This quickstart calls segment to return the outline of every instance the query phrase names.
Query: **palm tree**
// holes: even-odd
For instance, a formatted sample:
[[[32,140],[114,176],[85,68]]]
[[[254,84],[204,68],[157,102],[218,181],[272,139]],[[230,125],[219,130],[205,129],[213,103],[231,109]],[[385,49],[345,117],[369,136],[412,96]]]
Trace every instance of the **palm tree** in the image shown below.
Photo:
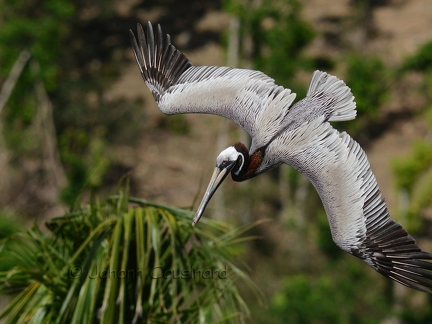
[[[11,270],[0,272],[0,293],[15,296],[0,315],[8,323],[97,323],[197,323],[224,322],[243,323],[249,313],[247,306],[237,290],[236,281],[241,278],[257,292],[247,275],[231,261],[239,252],[238,243],[248,238],[240,236],[251,227],[234,228],[224,223],[206,219],[197,227],[191,227],[192,216],[189,211],[160,205],[129,197],[126,191],[102,203],[95,199],[86,207],[47,222],[48,234],[44,233],[36,226],[24,233],[16,234],[3,241],[3,249],[0,253],[0,263],[7,262],[14,265]]]

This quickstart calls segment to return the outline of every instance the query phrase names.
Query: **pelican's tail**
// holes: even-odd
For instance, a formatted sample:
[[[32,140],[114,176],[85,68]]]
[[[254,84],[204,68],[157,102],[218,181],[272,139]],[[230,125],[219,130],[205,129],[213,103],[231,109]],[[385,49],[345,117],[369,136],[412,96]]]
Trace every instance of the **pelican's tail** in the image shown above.
[[[328,107],[328,121],[345,121],[354,119],[356,115],[356,105],[354,101],[354,97],[349,87],[341,80],[322,71],[315,71],[312,77],[308,91],[307,96],[316,98],[320,100],[323,100]]]
[[[130,34],[134,54],[144,80],[151,91],[157,103],[161,97],[170,86],[176,83],[181,74],[191,66],[189,59],[181,52],[172,45],[168,33],[164,39],[160,25],[157,26],[156,34],[153,31],[152,23],[148,22],[147,33],[145,33],[141,24],[137,24],[137,40],[131,29]]]

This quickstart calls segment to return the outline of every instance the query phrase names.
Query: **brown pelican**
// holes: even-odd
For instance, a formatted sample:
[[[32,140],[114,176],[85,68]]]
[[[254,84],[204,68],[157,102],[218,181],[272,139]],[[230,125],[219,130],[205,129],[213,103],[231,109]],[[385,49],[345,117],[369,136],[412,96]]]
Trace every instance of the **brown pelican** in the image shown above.
[[[343,250],[361,259],[381,274],[411,288],[432,293],[432,262],[432,254],[422,251],[401,225],[389,217],[388,210],[364,151],[347,133],[337,131],[328,123],[353,119],[356,115],[354,96],[344,82],[322,71],[314,71],[306,97],[291,107],[295,94],[288,89],[276,85],[273,80],[262,72],[244,69],[210,66],[193,66],[185,55],[173,46],[168,35],[164,36],[159,25],[155,33],[150,22],[146,34],[140,24],[137,28],[137,37],[130,31],[134,54],[143,78],[162,112],[166,114],[193,113],[203,113],[219,115],[233,120],[250,134],[252,141],[249,151],[243,143],[236,143],[220,153],[216,160],[216,167],[206,192],[193,220],[193,225],[198,222],[207,204],[218,187],[230,172],[234,181],[244,181],[284,163],[293,167],[306,176],[317,190],[326,212],[334,242]]]

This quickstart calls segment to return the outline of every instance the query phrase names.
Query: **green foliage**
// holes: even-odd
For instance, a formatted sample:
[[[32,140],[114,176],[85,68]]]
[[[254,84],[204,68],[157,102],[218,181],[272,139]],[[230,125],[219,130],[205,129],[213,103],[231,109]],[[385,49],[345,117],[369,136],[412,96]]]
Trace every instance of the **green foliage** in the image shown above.
[[[258,5],[252,1],[241,2],[241,1],[232,0],[224,2],[225,10],[239,17],[241,24],[241,36],[252,40],[251,49],[242,48],[242,56],[251,60],[254,69],[260,70],[274,78],[277,84],[288,87],[301,95],[306,93],[303,85],[296,81],[296,73],[301,70],[311,70],[317,68],[329,67],[333,64],[329,60],[322,58],[308,58],[303,53],[304,49],[314,38],[316,34],[311,25],[301,18],[299,14],[301,10],[300,2],[296,0],[282,1],[272,0],[263,2]]]
[[[418,324],[431,323],[432,321],[432,308],[428,307],[425,311],[411,311],[408,309],[403,309],[400,314],[400,318],[402,322],[403,323]],[[429,305],[432,304],[429,297]]]
[[[365,275],[359,262],[340,262],[326,270],[320,269],[323,273],[319,277],[303,274],[296,275],[285,278],[281,289],[272,299],[270,311],[278,319],[275,323],[365,323],[376,322],[388,315],[389,304],[378,291],[379,287],[370,288],[370,277]]]
[[[101,133],[96,132],[92,138],[83,130],[74,128],[70,128],[61,136],[59,145],[62,159],[67,166],[68,185],[62,190],[61,199],[69,205],[73,205],[77,199],[78,195],[82,194],[85,189],[98,189],[102,184],[103,177],[109,167],[110,163],[108,158],[105,154],[106,144],[103,139]]]
[[[236,287],[236,281],[240,279],[251,285],[250,279],[231,261],[238,252],[238,243],[246,239],[240,237],[249,227],[235,229],[225,224],[206,219],[197,227],[191,226],[192,214],[188,211],[155,204],[121,195],[103,203],[93,200],[88,209],[81,209],[48,222],[49,234],[45,234],[35,226],[26,233],[13,236],[3,243],[7,246],[0,254],[0,263],[8,262],[14,265],[10,270],[0,272],[0,290],[1,294],[18,293],[0,315],[8,323],[28,321],[38,323],[130,323],[144,320],[153,323],[206,323],[220,321],[238,323],[243,322],[249,311]]]
[[[393,160],[391,164],[396,183],[396,187],[400,190],[407,193],[409,199],[405,217],[408,223],[407,225],[413,230],[418,230],[421,224],[420,215],[422,210],[432,205],[432,198],[430,193],[432,192],[432,146],[428,141],[422,140],[415,142],[412,151],[409,155]]]
[[[432,147],[429,142],[423,140],[419,140],[415,142],[411,153],[405,157],[403,157],[393,160],[391,164],[395,175],[396,183],[398,188],[407,190],[408,192],[412,192],[414,185],[425,173],[429,169],[432,164]]]
[[[21,223],[9,216],[1,212],[0,213],[0,255],[4,253],[5,247],[4,241],[9,237],[23,231],[23,227]],[[4,260],[4,262],[0,262],[0,271],[5,271],[11,269],[14,265]]]
[[[356,105],[359,116],[363,117],[372,118],[376,117],[380,106],[386,99],[389,88],[388,81],[389,75],[386,67],[380,58],[376,57],[368,57],[357,55],[350,55],[346,62],[347,66],[346,76],[347,74],[346,83],[351,89],[355,97]]]
[[[300,19],[297,10],[298,6],[297,2],[291,1],[289,7],[285,9],[285,5],[275,5],[275,2],[267,2],[252,15],[251,24],[252,37],[255,44],[255,49],[253,53],[253,58],[254,66],[259,70],[264,71],[275,79],[278,84],[282,84],[289,85],[287,81],[292,79],[295,72],[307,66],[307,61],[301,54],[305,47],[311,42],[315,35],[315,33],[309,24]],[[268,25],[266,27],[265,19]]]
[[[109,166],[109,161],[104,151],[118,144],[133,143],[137,139],[142,126],[142,102],[129,102],[121,98],[113,99],[106,95],[106,90],[119,75],[125,58],[124,46],[129,43],[125,21],[129,19],[118,16],[114,4],[100,1],[91,5],[84,2],[75,2],[70,0],[26,1],[7,1],[0,3],[0,80],[7,77],[20,52],[27,50],[32,56],[19,77],[2,115],[4,121],[2,130],[15,168],[19,169],[27,160],[40,161],[41,147],[46,143],[45,139],[34,135],[39,130],[39,135],[44,133],[40,129],[43,122],[37,118],[53,118],[56,133],[48,136],[57,136],[63,166],[69,173],[69,184],[63,190],[63,200],[70,204],[83,190],[98,188],[103,182]],[[42,116],[42,106],[52,104],[52,116]],[[49,96],[45,103],[41,96],[36,84]]]
[[[428,70],[432,70],[432,41],[428,42],[421,46],[415,54],[405,59],[400,70],[403,71],[413,70],[415,71],[424,72]]]
[[[412,191],[411,208],[413,213],[416,214],[420,213],[422,209],[432,206],[432,167],[428,167],[430,168],[424,172],[423,176],[419,178]],[[430,147],[431,151],[432,153],[432,147]]]
[[[432,145],[429,139],[414,141],[410,154],[403,157],[393,160],[391,165],[392,167],[397,189],[406,195],[408,204],[402,211],[412,227],[417,230],[420,229],[422,211],[432,206]],[[405,73],[409,71],[414,71],[421,72],[424,79],[421,91],[424,92],[425,96],[428,101],[432,99],[431,95],[432,83],[432,42],[428,42],[419,48],[415,54],[405,59],[399,70],[400,73]],[[430,133],[432,126],[432,106],[428,105],[420,115],[425,121]]]
[[[415,54],[406,58],[400,67],[399,72],[403,74],[409,71],[414,71],[422,73],[424,80],[423,88],[421,90],[425,95],[429,102],[432,100],[431,90],[432,88],[432,41],[430,41],[421,46]],[[432,107],[429,107],[430,112]],[[432,113],[429,113],[430,116]]]
[[[410,154],[392,161],[392,167],[396,182],[396,187],[401,190],[407,193],[409,203],[405,211],[407,219],[414,223],[415,228],[418,229],[420,225],[420,221],[419,216],[423,210],[432,205],[432,199],[430,194],[432,191],[432,146],[429,140],[419,140],[414,143]],[[404,60],[399,72],[416,71],[424,73],[424,90],[426,97],[430,99],[430,89],[432,89],[432,41],[425,44],[413,55]],[[428,107],[423,113],[424,118],[429,128],[432,126],[432,108]]]
[[[3,62],[0,68],[0,72],[3,76],[8,72],[19,52],[23,49],[28,49],[32,55],[41,65],[41,76],[43,81],[49,90],[54,90],[58,85],[57,80],[60,69],[53,63],[57,62],[60,50],[63,44],[59,41],[66,31],[66,24],[73,16],[75,12],[75,6],[73,1],[65,0],[50,0],[41,2],[37,1],[14,1],[4,0],[0,5],[0,19],[2,23],[2,27],[0,30],[0,62]],[[31,84],[27,83],[23,86],[31,87]]]
[[[20,223],[9,216],[1,212],[0,213],[0,239],[2,239],[22,230],[22,226]]]
[[[190,126],[185,116],[183,115],[175,115],[171,116],[165,116],[161,117],[159,122],[158,125],[159,128],[166,130],[171,133],[175,135],[175,134],[180,135],[185,135],[190,133]]]
[[[11,68],[21,51],[25,49],[32,54],[31,60],[38,62],[40,70],[36,75],[30,68],[30,64],[27,65],[14,88],[8,103],[9,108],[5,112],[5,129],[7,142],[12,150],[20,146],[22,142],[27,142],[28,138],[21,138],[20,136],[33,119],[36,113],[37,101],[34,89],[35,78],[40,78],[49,92],[58,89],[61,69],[58,64],[60,53],[64,44],[61,39],[67,31],[66,25],[75,12],[74,4],[68,0],[52,1],[9,1],[1,1],[0,8],[0,19],[1,23],[0,34],[0,78],[6,78]]]

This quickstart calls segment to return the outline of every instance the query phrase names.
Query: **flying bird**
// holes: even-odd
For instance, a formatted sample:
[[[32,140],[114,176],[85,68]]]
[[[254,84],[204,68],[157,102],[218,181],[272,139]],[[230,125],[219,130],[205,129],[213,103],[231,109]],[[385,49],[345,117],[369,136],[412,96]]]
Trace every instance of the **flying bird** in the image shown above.
[[[206,191],[193,220],[193,226],[199,221],[211,197],[230,172],[234,181],[244,181],[285,163],[291,166],[306,176],[317,190],[326,212],[334,242],[343,250],[361,259],[378,272],[408,287],[432,294],[432,254],[422,251],[403,227],[391,218],[365,153],[358,143],[345,132],[339,132],[329,123],[354,119],[356,115],[356,106],[350,89],[342,80],[318,70],[313,73],[306,97],[292,106],[295,96],[291,90],[275,84],[273,79],[261,72],[253,70],[213,66],[194,66],[184,54],[171,44],[170,35],[164,35],[159,24],[155,32],[150,21],[145,32],[139,23],[137,27],[137,39],[131,29],[130,34],[134,54],[143,79],[162,112],[166,114],[201,113],[218,115],[231,119],[250,134],[252,141],[249,149],[242,143],[238,142],[222,151],[216,158],[216,167]]]

